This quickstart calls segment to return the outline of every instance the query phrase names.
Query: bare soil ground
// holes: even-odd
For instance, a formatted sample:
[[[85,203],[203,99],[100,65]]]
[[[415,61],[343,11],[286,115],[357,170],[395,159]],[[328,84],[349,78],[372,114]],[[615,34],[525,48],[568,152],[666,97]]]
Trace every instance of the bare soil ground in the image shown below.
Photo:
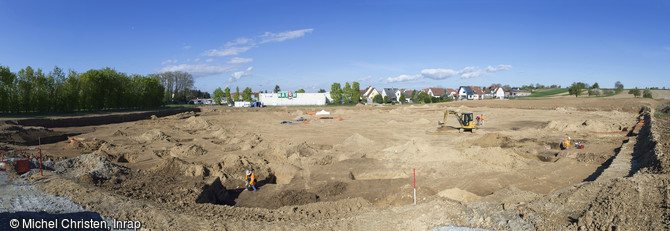
[[[67,198],[102,216],[123,220],[141,220],[147,228],[160,229],[357,229],[401,229],[424,230],[446,225],[515,230],[573,228],[607,229],[614,227],[628,229],[668,227],[668,161],[657,153],[668,151],[668,119],[639,116],[643,107],[655,108],[664,102],[659,100],[624,98],[552,99],[471,101],[424,105],[329,107],[332,119],[317,119],[311,114],[323,108],[250,108],[206,107],[200,112],[190,112],[138,121],[79,127],[44,128],[5,124],[0,133],[0,147],[7,149],[33,145],[34,134],[71,134],[64,139],[41,143],[46,158],[61,162],[49,165],[45,178],[33,175],[31,179],[45,192]],[[610,180],[595,181],[620,153],[635,142],[635,164],[630,173]],[[448,117],[445,126],[436,125],[446,109],[485,115],[485,124],[474,132],[458,133],[456,118]],[[243,176],[246,169],[253,170],[260,180],[257,192],[243,190]],[[567,136],[585,145],[584,149],[560,150],[558,143]],[[412,204],[412,169],[416,169],[417,205]],[[295,121],[300,117],[311,119],[307,122]],[[284,120],[296,124],[281,124]],[[65,141],[72,136],[76,141]]]

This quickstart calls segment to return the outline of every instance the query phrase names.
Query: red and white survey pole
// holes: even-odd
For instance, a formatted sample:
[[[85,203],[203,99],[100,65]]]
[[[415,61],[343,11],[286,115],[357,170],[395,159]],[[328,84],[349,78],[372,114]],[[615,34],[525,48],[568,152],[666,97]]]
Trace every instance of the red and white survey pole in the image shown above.
[[[416,205],[416,179],[415,168],[413,168],[413,181],[414,197],[414,205]]]

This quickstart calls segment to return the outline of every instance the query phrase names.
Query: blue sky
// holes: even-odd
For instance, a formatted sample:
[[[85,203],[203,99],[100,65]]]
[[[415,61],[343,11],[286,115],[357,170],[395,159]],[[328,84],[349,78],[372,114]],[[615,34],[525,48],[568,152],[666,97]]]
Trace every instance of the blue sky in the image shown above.
[[[328,90],[333,82],[361,82],[361,89],[367,86],[418,89],[437,86],[455,88],[461,85],[481,86],[498,83],[516,86],[533,83],[568,85],[576,81],[597,82],[603,87],[612,87],[618,79],[627,87],[670,86],[670,1],[354,1],[17,1],[0,0],[0,65],[8,66],[15,72],[29,65],[49,71],[56,65],[78,71],[108,67],[127,73],[147,74],[170,70],[188,71],[196,77],[195,88],[211,92],[217,87],[250,87],[254,90],[272,90],[276,84],[284,90],[304,89],[312,93],[321,88]]]

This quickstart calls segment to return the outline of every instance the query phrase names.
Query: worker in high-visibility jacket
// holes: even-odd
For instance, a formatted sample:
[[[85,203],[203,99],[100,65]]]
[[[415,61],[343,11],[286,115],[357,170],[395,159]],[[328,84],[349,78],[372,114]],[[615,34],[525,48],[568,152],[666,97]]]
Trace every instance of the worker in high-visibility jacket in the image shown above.
[[[246,170],[245,182],[245,186],[250,192],[250,188],[253,188],[254,191],[256,191],[256,187],[255,186],[257,182],[257,178],[256,177],[250,170]]]
[[[571,139],[571,137],[567,137],[562,143],[561,146],[562,149],[565,149],[569,148]]]

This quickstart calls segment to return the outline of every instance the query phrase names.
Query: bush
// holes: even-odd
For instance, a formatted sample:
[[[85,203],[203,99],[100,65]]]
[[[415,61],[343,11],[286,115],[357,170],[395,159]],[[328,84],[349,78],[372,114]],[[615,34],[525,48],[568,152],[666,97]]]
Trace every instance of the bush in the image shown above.
[[[649,89],[645,89],[643,93],[643,97],[646,98],[653,98],[652,95],[651,91]]]

